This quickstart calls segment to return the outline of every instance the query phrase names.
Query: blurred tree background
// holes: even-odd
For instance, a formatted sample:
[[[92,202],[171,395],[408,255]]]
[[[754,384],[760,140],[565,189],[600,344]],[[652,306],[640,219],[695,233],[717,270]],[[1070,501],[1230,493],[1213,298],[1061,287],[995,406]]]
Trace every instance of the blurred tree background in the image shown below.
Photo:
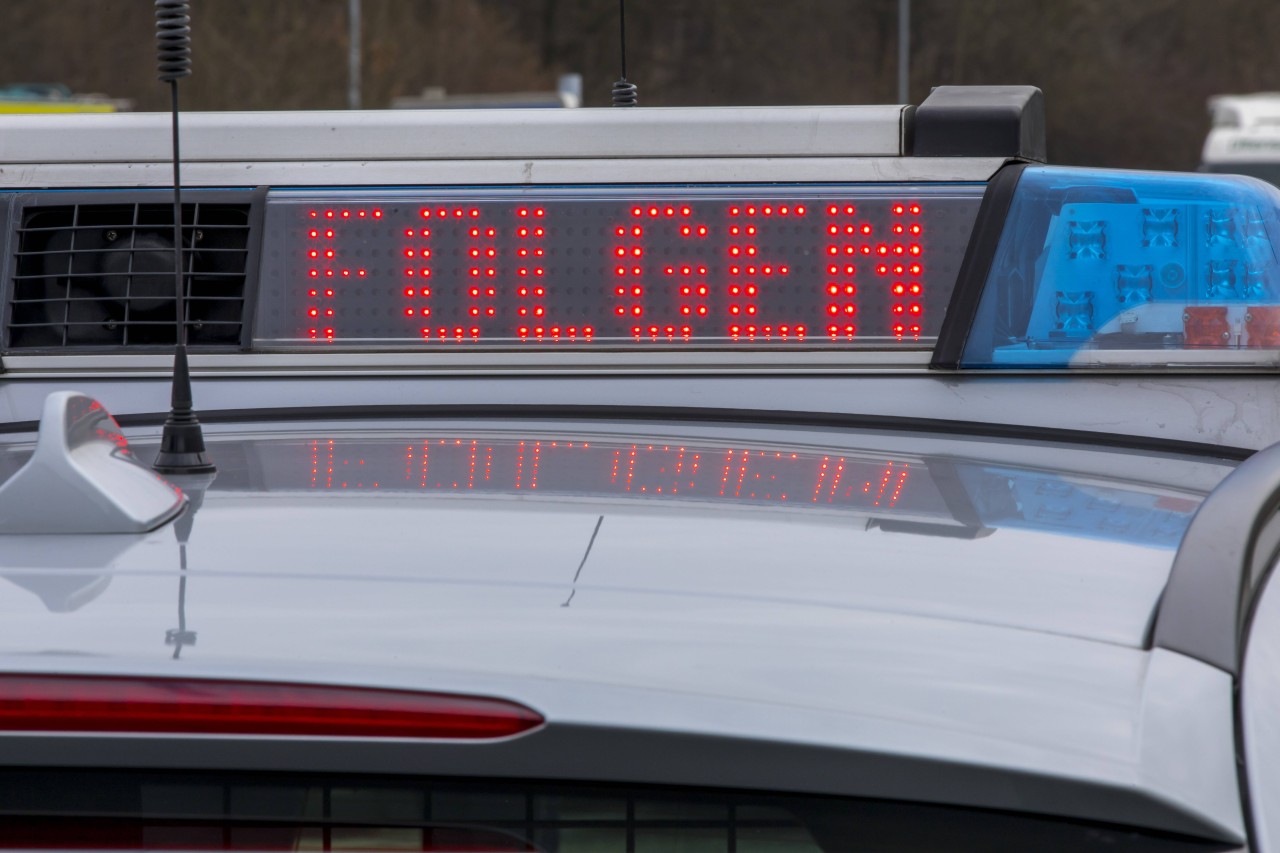
[[[1280,0],[912,0],[911,101],[918,103],[938,84],[1027,83],[1045,90],[1052,162],[1183,169],[1195,167],[1208,122],[1205,104],[1208,95],[1280,89]],[[733,104],[888,103],[896,100],[897,0],[628,0],[628,70],[644,105]],[[605,105],[619,70],[617,0],[363,0],[363,105],[377,108],[431,85],[454,94],[553,89],[559,73],[581,72],[588,106]],[[184,107],[209,110],[345,107],[347,79],[347,0],[192,0],[195,72],[183,85]],[[0,5],[0,83],[54,82],[133,101],[138,110],[167,107],[166,90],[155,78],[152,3],[147,0],[1,0]]]

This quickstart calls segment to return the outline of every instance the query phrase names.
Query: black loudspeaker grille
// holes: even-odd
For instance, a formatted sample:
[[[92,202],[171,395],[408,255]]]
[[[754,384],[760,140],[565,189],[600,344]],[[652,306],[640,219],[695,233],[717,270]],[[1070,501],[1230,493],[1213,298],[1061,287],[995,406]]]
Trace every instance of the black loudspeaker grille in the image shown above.
[[[20,215],[14,272],[6,321],[7,350],[165,346],[175,344],[176,330],[172,204],[161,203],[81,203],[26,207]],[[250,236],[250,203],[196,203],[183,204],[184,284],[188,343],[193,346],[239,346],[244,329],[246,278]]]

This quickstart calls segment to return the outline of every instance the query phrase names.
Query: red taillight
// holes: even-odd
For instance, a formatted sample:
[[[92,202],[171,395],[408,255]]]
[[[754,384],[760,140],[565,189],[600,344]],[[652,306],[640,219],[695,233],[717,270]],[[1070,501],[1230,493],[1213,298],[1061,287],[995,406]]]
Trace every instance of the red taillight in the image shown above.
[[[223,734],[456,739],[488,739],[512,736],[543,724],[541,715],[517,703],[491,698],[337,686],[216,680],[11,674],[0,676],[0,731],[62,731],[139,733]]]

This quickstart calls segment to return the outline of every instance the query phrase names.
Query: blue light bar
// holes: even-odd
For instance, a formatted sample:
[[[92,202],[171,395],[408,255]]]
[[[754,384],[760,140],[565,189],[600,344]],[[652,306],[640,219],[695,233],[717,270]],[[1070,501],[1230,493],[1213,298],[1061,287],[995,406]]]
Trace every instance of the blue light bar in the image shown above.
[[[963,368],[1176,367],[1209,365],[1274,366],[1280,363],[1280,262],[1275,248],[1280,240],[1280,189],[1252,178],[1217,175],[1154,173],[1028,166],[1020,176],[958,365]]]

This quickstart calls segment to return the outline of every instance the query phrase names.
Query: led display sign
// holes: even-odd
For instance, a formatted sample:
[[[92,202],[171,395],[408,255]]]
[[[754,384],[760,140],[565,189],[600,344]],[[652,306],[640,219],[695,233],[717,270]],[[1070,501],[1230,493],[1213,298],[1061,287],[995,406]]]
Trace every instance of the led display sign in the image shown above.
[[[367,344],[416,342],[426,346],[573,346],[732,345],[902,346],[936,337],[979,201],[981,188],[892,186],[644,191],[592,188],[527,191],[337,193],[274,195],[268,207],[269,234],[256,340],[276,344]]]

